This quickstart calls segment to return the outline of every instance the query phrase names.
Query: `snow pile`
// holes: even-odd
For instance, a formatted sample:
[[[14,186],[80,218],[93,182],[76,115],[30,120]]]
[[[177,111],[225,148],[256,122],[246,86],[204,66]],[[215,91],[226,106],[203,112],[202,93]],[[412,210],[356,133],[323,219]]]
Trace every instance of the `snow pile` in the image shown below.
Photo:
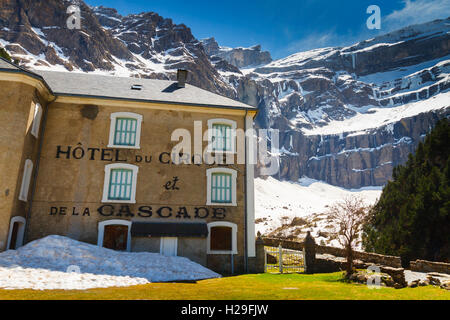
[[[15,289],[86,289],[93,288],[129,286],[154,282],[191,280],[196,280],[220,277],[220,275],[184,257],[167,257],[156,253],[140,252],[120,252],[81,242],[66,237],[53,235],[32,242],[21,248],[0,253],[0,288]]]

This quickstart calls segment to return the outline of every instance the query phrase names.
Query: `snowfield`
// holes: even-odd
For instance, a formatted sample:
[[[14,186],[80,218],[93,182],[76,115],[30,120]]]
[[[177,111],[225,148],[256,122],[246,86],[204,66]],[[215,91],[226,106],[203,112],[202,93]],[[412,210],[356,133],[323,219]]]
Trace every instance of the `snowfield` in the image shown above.
[[[334,135],[351,132],[355,135],[360,134],[364,134],[367,130],[398,122],[403,118],[412,117],[424,112],[428,112],[436,110],[445,109],[450,107],[450,91],[445,91],[447,92],[440,93],[426,100],[418,101],[394,107],[368,107],[367,109],[361,108],[361,112],[354,116],[341,121],[334,120],[321,127],[316,127],[312,129],[303,129],[304,134],[309,135]]]
[[[329,206],[344,199],[349,196],[360,196],[368,206],[375,203],[380,196],[382,191],[382,187],[367,187],[359,189],[346,189],[330,185],[326,183],[305,177],[299,180],[299,182],[280,181],[270,177],[265,180],[261,178],[255,179],[255,216],[256,222],[255,229],[265,236],[278,228],[291,223],[294,218],[301,218],[309,223],[301,226],[296,225],[284,228],[282,236],[287,236],[295,234],[300,238],[309,230],[315,238],[318,244],[322,239],[327,243],[325,244],[340,247],[336,240],[331,241],[321,236],[321,232],[327,231],[327,227],[330,223],[327,218],[326,212]],[[295,233],[296,229],[302,229],[300,233]]]
[[[0,288],[9,289],[35,289],[39,290],[54,289],[66,289],[64,290],[130,286],[154,282],[196,280],[221,277],[220,275],[184,257],[167,257],[156,253],[140,252],[120,252],[77,241],[63,236],[52,235],[29,243],[17,250],[10,250],[0,253]]]

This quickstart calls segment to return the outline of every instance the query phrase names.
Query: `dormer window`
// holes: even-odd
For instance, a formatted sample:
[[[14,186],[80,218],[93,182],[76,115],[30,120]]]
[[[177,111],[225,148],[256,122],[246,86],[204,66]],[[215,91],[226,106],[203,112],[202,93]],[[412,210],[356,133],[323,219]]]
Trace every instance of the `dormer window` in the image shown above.
[[[141,131],[142,115],[136,114],[134,113],[122,112],[111,114],[111,120],[109,142],[108,147],[117,148],[121,148],[140,149],[140,137]]]
[[[38,103],[37,102],[34,106],[34,113],[32,125],[31,129],[31,133],[34,137],[38,138],[39,134],[40,125],[42,116],[42,108],[40,104]]]
[[[138,91],[142,90],[142,85],[137,84],[133,84],[135,85],[132,85],[131,89],[134,90],[138,90]]]

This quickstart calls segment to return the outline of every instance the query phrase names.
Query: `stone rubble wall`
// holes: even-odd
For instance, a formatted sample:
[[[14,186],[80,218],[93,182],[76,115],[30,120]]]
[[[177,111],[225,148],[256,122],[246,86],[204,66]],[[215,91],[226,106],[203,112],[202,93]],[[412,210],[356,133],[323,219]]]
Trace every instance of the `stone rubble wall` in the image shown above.
[[[416,260],[410,262],[410,268],[412,271],[421,272],[433,272],[450,274],[450,263],[437,262],[433,262],[424,260]]]
[[[373,263],[396,268],[401,268],[401,261],[400,257],[395,256],[383,255],[374,253],[370,253],[358,251],[354,251],[354,259],[364,261],[364,262]],[[303,242],[299,242],[295,241],[272,238],[263,238],[265,246],[277,246],[281,243],[284,248],[295,250],[303,250]],[[327,246],[317,245],[316,243],[316,254],[327,254],[332,255],[338,257],[345,257],[346,255],[345,249]]]

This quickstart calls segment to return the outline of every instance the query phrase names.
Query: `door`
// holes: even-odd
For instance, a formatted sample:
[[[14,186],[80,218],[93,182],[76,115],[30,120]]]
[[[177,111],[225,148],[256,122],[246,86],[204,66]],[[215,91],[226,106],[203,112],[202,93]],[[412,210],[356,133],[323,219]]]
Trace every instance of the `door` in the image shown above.
[[[128,226],[120,225],[108,225],[104,227],[104,232],[103,247],[110,249],[121,251],[126,251],[127,249],[128,230]]]
[[[160,254],[164,255],[165,256],[177,256],[177,238],[175,237],[162,237],[161,240],[160,250]]]

